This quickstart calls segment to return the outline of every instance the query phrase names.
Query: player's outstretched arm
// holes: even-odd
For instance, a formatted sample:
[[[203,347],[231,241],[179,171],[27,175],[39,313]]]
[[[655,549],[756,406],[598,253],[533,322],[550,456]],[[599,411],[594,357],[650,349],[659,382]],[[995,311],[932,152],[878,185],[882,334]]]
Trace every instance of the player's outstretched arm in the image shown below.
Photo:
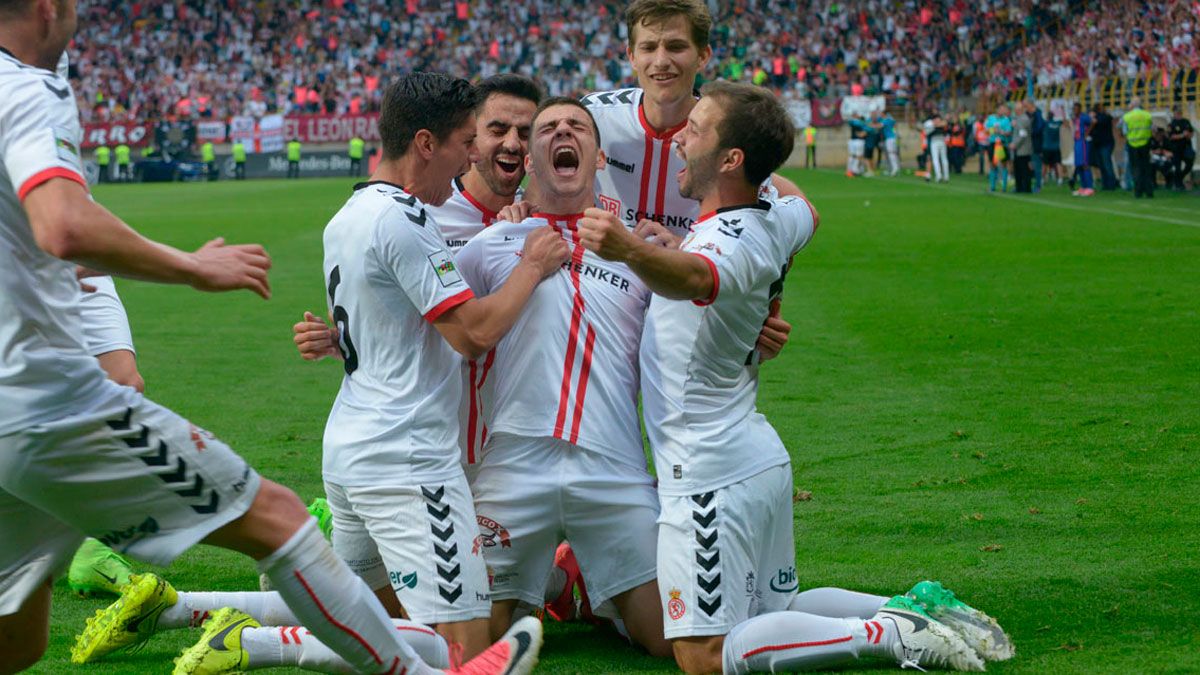
[[[23,201],[37,244],[46,252],[59,258],[72,261],[93,269],[120,276],[157,282],[186,284],[203,291],[250,290],[265,298],[271,297],[267,274],[271,260],[260,245],[225,245],[223,239],[214,239],[196,251],[188,253],[143,237],[102,206],[91,200],[86,190],[73,180],[54,178],[31,190]]]
[[[683,300],[700,300],[711,298],[716,280],[709,262],[697,255],[661,246],[643,239],[627,229],[622,222],[609,212],[595,208],[588,208],[578,223],[581,241],[586,248],[607,259],[626,263],[647,285],[654,293],[670,299]]]
[[[569,249],[559,233],[547,225],[534,230],[527,235],[520,261],[500,288],[485,297],[471,299],[445,312],[434,321],[434,325],[453,348],[468,359],[475,359],[489,352],[511,328],[538,284],[543,279],[555,273],[569,257]]]

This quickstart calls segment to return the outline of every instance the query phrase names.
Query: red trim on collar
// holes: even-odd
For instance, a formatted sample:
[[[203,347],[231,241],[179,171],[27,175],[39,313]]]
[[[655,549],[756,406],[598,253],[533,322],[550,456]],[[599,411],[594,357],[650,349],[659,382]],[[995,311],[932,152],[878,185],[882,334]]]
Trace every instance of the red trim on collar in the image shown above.
[[[661,140],[669,140],[678,132],[683,129],[687,122],[686,119],[678,125],[662,132],[656,132],[646,119],[644,112],[644,105],[639,102],[638,109],[638,119],[647,136]]]
[[[468,202],[482,213],[484,225],[490,225],[498,217],[498,212],[490,210],[477,200],[464,186],[460,186],[460,192]]]

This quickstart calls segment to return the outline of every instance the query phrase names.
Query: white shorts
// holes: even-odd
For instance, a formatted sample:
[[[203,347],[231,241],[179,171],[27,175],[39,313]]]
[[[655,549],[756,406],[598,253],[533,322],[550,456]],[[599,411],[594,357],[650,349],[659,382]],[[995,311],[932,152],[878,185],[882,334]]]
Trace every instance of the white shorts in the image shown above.
[[[779,465],[728,486],[693,496],[662,496],[658,548],[658,581],[664,609],[664,634],[667,639],[694,636],[725,635],[738,623],[756,615],[785,609],[797,590],[792,509],[792,477],[790,465]]]
[[[639,468],[553,437],[527,437],[499,433],[489,436],[487,452],[473,486],[484,553],[492,579],[493,597],[498,600],[516,599],[540,608],[543,604],[545,588],[559,542],[567,539],[576,555],[592,606],[655,579],[658,504],[653,480],[644,467]]]
[[[475,542],[475,513],[466,478],[461,473],[453,477],[422,484],[352,487],[325,482],[326,495],[333,517],[332,545],[335,551],[373,590],[391,586],[412,621],[431,625],[490,617],[491,608],[486,566]]]
[[[107,383],[102,396],[92,400],[76,415],[36,426],[0,438],[0,616],[15,613],[37,587],[51,577],[62,572],[85,535],[93,536],[121,553],[158,565],[165,565],[212,532],[247,512],[261,481],[246,462],[221,441],[176,414],[144,398],[133,389]]]
[[[851,139],[848,146],[849,152],[852,156],[859,157],[863,156],[865,152],[865,140],[859,139]]]
[[[897,150],[897,138],[886,138],[885,141],[885,150],[889,153],[895,153]]]

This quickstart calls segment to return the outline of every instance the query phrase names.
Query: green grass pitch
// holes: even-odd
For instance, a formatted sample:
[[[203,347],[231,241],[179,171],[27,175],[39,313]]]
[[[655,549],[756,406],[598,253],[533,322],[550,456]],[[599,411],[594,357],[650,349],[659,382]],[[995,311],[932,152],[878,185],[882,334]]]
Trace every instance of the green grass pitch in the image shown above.
[[[821,213],[823,225],[788,277],[783,315],[795,325],[791,344],[779,359],[763,367],[760,406],[791,449],[797,488],[812,495],[794,505],[800,587],[832,585],[885,594],[899,593],[923,577],[939,579],[999,619],[1018,645],[1015,661],[991,666],[993,672],[1200,672],[1200,468],[1200,204],[1196,197],[1162,193],[1152,204],[1112,195],[1072,200],[1061,187],[1036,196],[987,196],[976,176],[957,177],[949,186],[930,186],[911,178],[848,180],[833,172],[793,172]],[[149,396],[211,430],[251,460],[262,474],[291,486],[306,500],[319,494],[321,429],[341,376],[338,363],[307,364],[296,357],[290,327],[305,309],[323,310],[321,228],[348,195],[351,179],[323,180],[97,187],[96,198],[150,236],[191,249],[213,236],[265,244],[274,258],[273,298],[267,303],[249,294],[209,295],[181,288],[121,281]],[[73,634],[103,601],[75,599],[61,582],[55,594],[50,651],[35,672],[168,673],[174,655],[198,636],[184,631],[157,637],[142,652],[81,669],[67,661]],[[541,673],[673,672],[673,664],[637,654],[607,632],[550,624]],[[253,564],[232,554],[201,547],[186,554],[165,573],[180,589],[249,590],[257,587]]]

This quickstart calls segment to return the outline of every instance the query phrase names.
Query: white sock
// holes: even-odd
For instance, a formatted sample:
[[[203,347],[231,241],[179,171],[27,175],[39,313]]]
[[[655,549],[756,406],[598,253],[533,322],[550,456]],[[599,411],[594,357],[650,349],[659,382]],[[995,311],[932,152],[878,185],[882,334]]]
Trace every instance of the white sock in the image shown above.
[[[298,624],[299,621],[277,592],[178,592],[178,603],[163,612],[156,627],[160,630],[200,627],[215,610],[225,607],[231,607],[247,613],[264,626],[285,626]]]
[[[268,575],[274,587],[292,609],[302,624],[334,651],[343,657],[355,672],[375,672],[405,668],[410,675],[423,675],[433,672],[400,637],[383,608],[365,583],[336,556],[321,534],[315,519],[310,518],[281,548],[259,562],[259,570]]]
[[[548,603],[557,599],[562,593],[567,581],[567,575],[565,570],[557,566],[553,566],[550,572],[544,592],[544,600]]]
[[[247,628],[242,632],[242,646],[248,654],[248,669],[294,666],[307,670],[325,673],[355,673],[354,669],[342,658],[321,642],[306,629],[298,626]],[[434,668],[450,668],[449,645],[441,636],[427,626],[400,619],[391,620],[402,638],[427,665]]]
[[[863,619],[871,619],[890,598],[837,588],[815,588],[796,594],[788,605],[788,611],[803,612],[825,617],[840,618],[856,617]]]
[[[890,628],[877,621],[823,617],[800,612],[786,611],[771,613],[752,618],[734,627],[725,640],[723,650],[723,674],[729,675],[753,672],[788,672],[798,670],[822,669],[854,661],[863,656],[890,655],[890,643],[885,634]]]

